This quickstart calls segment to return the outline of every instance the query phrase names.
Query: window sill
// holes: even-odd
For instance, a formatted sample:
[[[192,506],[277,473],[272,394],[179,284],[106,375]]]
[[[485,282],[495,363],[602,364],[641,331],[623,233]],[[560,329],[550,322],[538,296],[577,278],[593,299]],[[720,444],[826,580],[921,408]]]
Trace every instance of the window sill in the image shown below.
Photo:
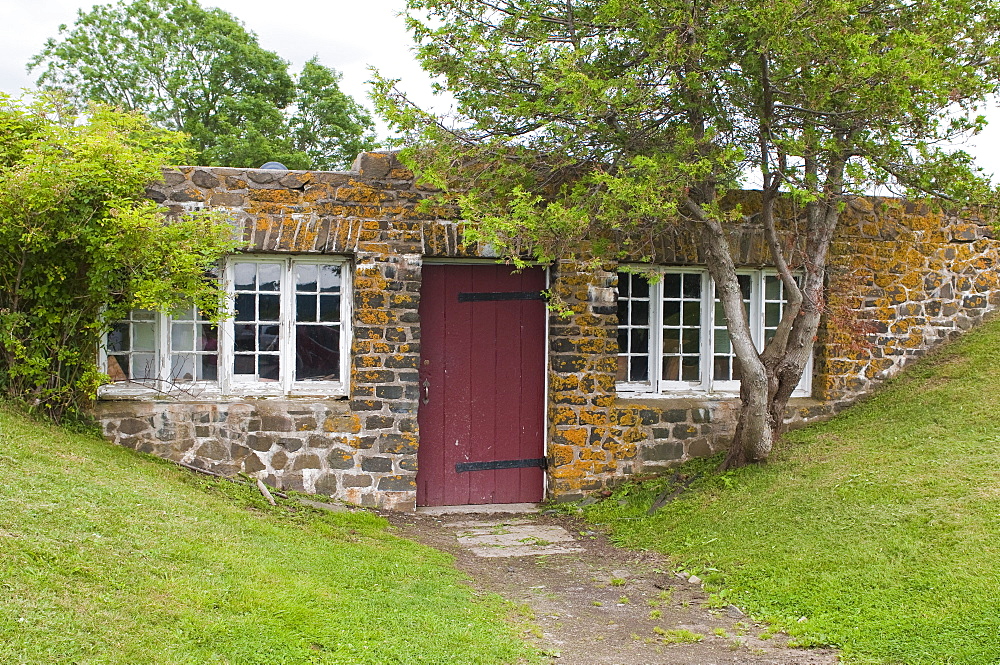
[[[106,385],[99,388],[97,399],[103,401],[168,401],[183,402],[188,401],[197,402],[248,399],[293,399],[302,398],[347,399],[348,395],[342,386],[335,389],[320,386],[308,389],[297,388],[289,392],[276,391],[232,390],[224,392],[215,384],[194,384],[189,387],[172,387],[166,391],[147,386],[131,384],[132,385]]]
[[[735,391],[675,391],[668,393],[636,392],[618,391],[616,398],[616,405],[623,406],[635,406],[639,405],[660,406],[668,404],[672,407],[676,408],[685,404],[697,405],[707,402],[718,402],[739,400],[739,393]],[[791,397],[791,401],[800,400],[814,401],[808,392],[794,392]]]

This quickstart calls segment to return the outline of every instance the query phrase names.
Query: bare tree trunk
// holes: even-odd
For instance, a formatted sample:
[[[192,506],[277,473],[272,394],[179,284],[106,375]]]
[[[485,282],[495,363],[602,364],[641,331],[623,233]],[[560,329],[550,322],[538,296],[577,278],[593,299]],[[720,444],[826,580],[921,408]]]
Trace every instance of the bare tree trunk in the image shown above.
[[[726,233],[720,222],[707,215],[692,201],[687,206],[699,219],[702,238],[701,244],[709,271],[715,283],[716,292],[725,312],[730,339],[741,368],[741,409],[733,442],[723,468],[735,467],[766,460],[773,446],[775,432],[769,408],[769,379],[767,370],[754,343]]]

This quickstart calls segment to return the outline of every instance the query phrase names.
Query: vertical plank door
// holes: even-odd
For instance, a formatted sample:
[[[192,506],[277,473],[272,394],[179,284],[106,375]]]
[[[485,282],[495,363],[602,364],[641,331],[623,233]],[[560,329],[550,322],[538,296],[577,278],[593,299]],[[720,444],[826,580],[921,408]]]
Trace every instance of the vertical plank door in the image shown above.
[[[539,294],[545,287],[544,270],[532,267],[515,273],[509,265],[436,265],[424,265],[420,304],[421,348],[417,505],[453,505],[541,501],[544,491],[544,420],[546,307]]]

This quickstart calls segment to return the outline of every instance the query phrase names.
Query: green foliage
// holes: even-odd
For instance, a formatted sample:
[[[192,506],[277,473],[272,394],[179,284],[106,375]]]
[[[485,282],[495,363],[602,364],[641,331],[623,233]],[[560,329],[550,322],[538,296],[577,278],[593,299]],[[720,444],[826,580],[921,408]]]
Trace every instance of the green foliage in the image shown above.
[[[408,0],[409,24],[419,43],[418,56],[425,69],[441,78],[459,103],[453,126],[412,106],[388,79],[377,82],[377,105],[413,146],[404,156],[427,181],[454,192],[465,217],[475,222],[472,239],[489,243],[505,258],[600,257],[652,261],[664,228],[681,226],[692,235],[712,277],[743,378],[743,406],[727,467],[765,460],[782,425],[781,413],[807,365],[824,306],[825,272],[830,243],[848,198],[878,187],[907,194],[941,196],[963,204],[992,202],[996,195],[965,154],[940,147],[982,127],[976,110],[1000,81],[1000,5],[994,0],[770,0],[759,2],[667,0],[652,3],[611,0]],[[763,351],[754,344],[739,290],[727,224],[746,221],[738,196],[729,196],[753,172],[762,189],[754,220],[760,224],[788,301],[779,327]],[[781,237],[775,209],[781,197],[796,207],[791,214],[806,220],[797,243]]]
[[[136,663],[332,664],[384,665],[389,663],[479,665],[540,661],[503,618],[512,609],[495,596],[475,596],[444,553],[387,534],[385,520],[367,511],[331,513],[279,499],[276,508],[267,504],[255,487],[193,475],[167,462],[137,454],[94,437],[71,435],[61,428],[42,425],[0,408],[0,461],[5,477],[0,489],[0,555],[0,662],[128,665]]]
[[[188,216],[166,225],[161,209],[144,197],[145,186],[160,179],[162,165],[184,158],[183,135],[153,127],[144,117],[94,106],[86,118],[77,118],[60,105],[41,101],[26,108],[7,96],[0,96],[0,365],[0,391],[58,419],[78,414],[104,378],[96,369],[96,350],[108,323],[135,306],[167,310],[192,302],[212,316],[221,311],[223,294],[214,281],[204,279],[223,253],[236,246],[231,223],[215,216]]]
[[[876,184],[969,200],[989,193],[964,153],[949,154],[936,146],[983,126],[974,109],[996,85],[998,7],[990,0],[936,0],[932,3],[792,0],[759,3],[699,2],[623,3],[616,0],[535,1],[409,0],[409,24],[420,45],[418,55],[424,68],[440,77],[458,101],[458,118],[452,126],[411,106],[388,79],[378,81],[378,107],[405,133],[411,158],[430,182],[465,192],[459,200],[481,236],[509,255],[533,254],[542,259],[573,252],[588,238],[610,234],[634,257],[646,249],[659,227],[682,220],[739,218],[720,198],[754,168],[763,182],[802,203],[867,191]]]
[[[359,150],[372,146],[371,119],[365,111],[337,88],[338,75],[315,60],[308,62],[296,83],[288,72],[288,62],[260,46],[255,35],[233,16],[219,8],[205,9],[195,0],[124,0],[116,5],[98,5],[89,12],[81,11],[72,29],[60,25],[61,40],[50,39],[28,68],[42,70],[37,85],[68,91],[77,102],[95,101],[145,113],[160,126],[189,133],[196,148],[196,164],[253,167],[275,159],[294,169],[340,167],[349,162]]]
[[[333,170],[349,165],[360,152],[371,149],[375,144],[374,136],[371,132],[373,124],[368,112],[350,97],[339,90],[338,84],[341,77],[339,73],[319,63],[316,57],[305,63],[297,82],[298,94],[295,113],[290,120],[289,126],[296,149],[309,155],[312,169]]]
[[[713,475],[710,464],[700,460],[687,472],[705,474],[681,495],[648,517],[645,510],[669,483],[667,478],[632,487],[624,506],[615,497],[586,509],[586,518],[609,527],[617,544],[663,551],[679,567],[696,572],[718,589],[712,595],[722,603],[733,603],[791,634],[796,645],[836,645],[846,663],[983,664],[1000,661],[1000,619],[997,590],[1000,586],[1000,478],[998,460],[1000,393],[1000,323],[995,321],[907,371],[877,395],[827,423],[789,433],[770,463]]]

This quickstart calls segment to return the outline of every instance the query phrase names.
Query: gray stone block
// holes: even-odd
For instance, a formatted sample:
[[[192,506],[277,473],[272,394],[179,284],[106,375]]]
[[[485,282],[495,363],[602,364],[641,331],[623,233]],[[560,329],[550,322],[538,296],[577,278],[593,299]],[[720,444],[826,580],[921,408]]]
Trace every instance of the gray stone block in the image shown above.
[[[293,470],[316,469],[322,468],[319,456],[313,453],[305,453],[297,456],[294,461],[292,468]]]
[[[369,487],[373,485],[373,478],[369,475],[347,474],[343,474],[340,478],[342,486],[346,488],[357,487]]]
[[[653,461],[658,462],[679,460],[683,458],[684,450],[684,445],[680,442],[660,442],[643,449],[643,459],[647,461]]]
[[[337,479],[335,475],[331,473],[324,473],[315,480],[315,493],[320,495],[331,496],[336,494],[338,487]]]
[[[394,476],[386,476],[379,479],[377,488],[381,491],[408,491],[416,489],[416,484],[414,480],[414,476],[408,475],[396,475]]]
[[[392,471],[393,464],[391,459],[386,457],[368,457],[361,460],[361,470],[368,472],[388,472]]]
[[[247,456],[243,461],[243,471],[247,473],[254,473],[265,470],[266,467],[257,454],[254,453]]]

